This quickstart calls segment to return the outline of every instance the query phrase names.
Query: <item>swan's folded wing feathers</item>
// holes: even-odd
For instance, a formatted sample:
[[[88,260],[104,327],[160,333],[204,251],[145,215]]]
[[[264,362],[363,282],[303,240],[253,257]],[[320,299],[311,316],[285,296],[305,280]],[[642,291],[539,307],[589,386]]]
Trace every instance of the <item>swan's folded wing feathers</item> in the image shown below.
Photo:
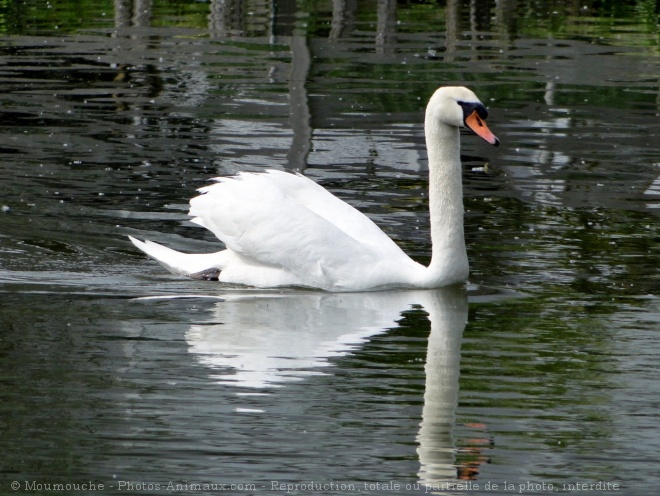
[[[370,219],[363,213],[332,194],[320,185],[308,178],[300,174],[293,174],[278,170],[268,170],[268,178],[290,197],[336,226],[359,242],[369,246],[381,253],[383,257],[393,256],[395,257],[406,256],[399,246],[390,238]]]
[[[244,174],[231,181],[222,181],[203,189],[202,195],[192,199],[190,214],[200,219],[200,223],[210,230],[232,250],[263,264],[281,267],[296,275],[302,284],[319,287],[328,281],[336,283],[352,272],[351,268],[371,264],[380,257],[373,249],[361,243],[335,225],[287,194],[265,174]]]

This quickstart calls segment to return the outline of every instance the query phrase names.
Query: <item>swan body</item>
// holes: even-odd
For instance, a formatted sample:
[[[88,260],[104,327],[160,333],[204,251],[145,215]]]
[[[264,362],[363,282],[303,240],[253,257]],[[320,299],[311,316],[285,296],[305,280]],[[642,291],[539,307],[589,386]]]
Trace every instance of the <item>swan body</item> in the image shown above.
[[[399,288],[435,288],[465,281],[468,275],[468,262],[464,239],[459,127],[467,127],[493,145],[500,143],[485,125],[486,110],[473,92],[464,87],[441,87],[432,96],[426,109],[425,130],[429,162],[429,204],[431,219],[432,257],[430,265],[426,267],[411,259],[366,216],[305,176],[275,170],[259,173],[242,173],[235,176],[216,178],[215,183],[198,190],[201,194],[190,201],[190,213],[193,222],[212,231],[227,247],[222,251],[205,254],[184,254],[149,241],[143,242],[129,236],[134,245],[174,273],[192,277],[257,287],[301,286],[331,291],[360,291]]]

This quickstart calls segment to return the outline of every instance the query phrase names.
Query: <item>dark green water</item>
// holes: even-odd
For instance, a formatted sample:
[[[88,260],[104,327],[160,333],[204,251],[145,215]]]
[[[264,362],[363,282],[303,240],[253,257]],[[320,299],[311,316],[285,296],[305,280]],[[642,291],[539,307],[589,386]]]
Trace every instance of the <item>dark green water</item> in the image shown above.
[[[231,2],[50,2],[0,2],[0,178],[0,494],[48,494],[48,484],[95,484],[95,493],[174,494],[497,494],[613,493],[631,495],[653,494],[659,485],[660,337],[660,49],[657,2],[583,2],[567,7],[561,2]],[[255,291],[175,278],[134,250],[125,235],[139,235],[184,251],[215,251],[213,236],[187,221],[187,200],[214,176],[273,167],[299,169],[368,214],[415,258],[426,263],[430,255],[422,119],[426,101],[437,85],[468,84],[490,108],[489,125],[503,143],[498,149],[463,136],[466,236],[472,272],[467,290],[338,295],[293,290]],[[91,488],[64,487],[64,493],[92,493]]]

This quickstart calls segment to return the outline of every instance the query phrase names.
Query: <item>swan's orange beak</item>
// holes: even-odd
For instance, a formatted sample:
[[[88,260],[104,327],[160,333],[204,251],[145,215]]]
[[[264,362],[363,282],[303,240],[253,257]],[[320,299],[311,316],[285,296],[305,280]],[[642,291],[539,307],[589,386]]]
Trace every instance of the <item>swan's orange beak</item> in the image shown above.
[[[499,146],[499,140],[490,130],[487,126],[485,122],[478,114],[477,110],[474,110],[465,120],[465,124],[470,129],[476,134],[489,143],[495,146]]]

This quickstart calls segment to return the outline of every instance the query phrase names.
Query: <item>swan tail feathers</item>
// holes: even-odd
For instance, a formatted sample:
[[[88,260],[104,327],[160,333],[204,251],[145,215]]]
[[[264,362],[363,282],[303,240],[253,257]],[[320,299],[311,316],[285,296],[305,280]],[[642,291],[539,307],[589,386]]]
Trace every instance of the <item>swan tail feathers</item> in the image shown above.
[[[223,268],[223,255],[224,251],[214,253],[202,254],[189,254],[180,252],[166,247],[154,242],[147,240],[143,242],[131,236],[128,236],[129,240],[139,249],[147,255],[157,261],[171,272],[175,274],[201,280],[218,280],[220,273]]]

